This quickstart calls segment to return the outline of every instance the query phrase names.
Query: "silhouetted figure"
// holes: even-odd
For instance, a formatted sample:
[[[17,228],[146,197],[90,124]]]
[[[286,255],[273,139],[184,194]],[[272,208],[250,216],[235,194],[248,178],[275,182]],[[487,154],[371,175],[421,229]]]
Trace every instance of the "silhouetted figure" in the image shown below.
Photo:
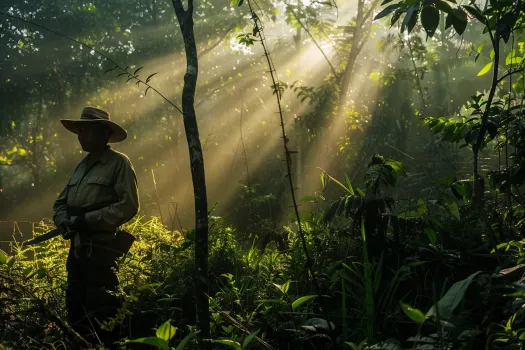
[[[117,274],[119,266],[117,260],[122,254],[118,250],[123,237],[133,237],[117,229],[136,215],[139,209],[138,187],[135,172],[131,163],[127,156],[111,149],[108,143],[124,141],[127,136],[127,132],[111,120],[108,112],[87,106],[83,111],[79,120],[61,120],[62,124],[70,131],[78,135],[78,139],[83,150],[89,153],[77,166],[72,176],[54,204],[54,224],[63,231],[64,238],[72,240],[67,261],[68,285],[66,293],[66,304],[69,320],[73,328],[89,342],[93,344],[103,344],[109,348],[118,338],[118,331],[103,331],[99,325],[105,318],[115,316],[120,305],[120,298],[110,292],[118,292],[119,284]]]

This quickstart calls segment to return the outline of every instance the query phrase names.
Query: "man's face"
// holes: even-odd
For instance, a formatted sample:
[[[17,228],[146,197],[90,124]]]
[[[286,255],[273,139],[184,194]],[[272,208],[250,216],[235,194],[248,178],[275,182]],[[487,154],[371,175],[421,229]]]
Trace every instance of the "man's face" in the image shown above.
[[[106,146],[109,136],[109,130],[106,126],[102,124],[92,123],[82,123],[78,130],[78,139],[81,146],[84,151],[89,152],[97,151],[102,150]]]

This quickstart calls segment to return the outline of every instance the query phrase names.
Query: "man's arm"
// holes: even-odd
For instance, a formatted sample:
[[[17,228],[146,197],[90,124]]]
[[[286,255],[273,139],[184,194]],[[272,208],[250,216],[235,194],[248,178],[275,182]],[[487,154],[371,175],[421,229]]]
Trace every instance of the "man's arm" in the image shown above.
[[[54,203],[53,208],[54,213],[53,218],[56,227],[58,228],[65,222],[69,222],[67,211],[67,200],[68,186],[66,185]]]
[[[85,221],[88,228],[95,231],[99,230],[104,231],[114,231],[120,226],[134,217],[137,213],[139,209],[138,186],[135,172],[129,159],[126,158],[117,168],[115,176],[115,190],[119,198],[118,202],[112,204],[104,208],[86,213],[85,216]]]

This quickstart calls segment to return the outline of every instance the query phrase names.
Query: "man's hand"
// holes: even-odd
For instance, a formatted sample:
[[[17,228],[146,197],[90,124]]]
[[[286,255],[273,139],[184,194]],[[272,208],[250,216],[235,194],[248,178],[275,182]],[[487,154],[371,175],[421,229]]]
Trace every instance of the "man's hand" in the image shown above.
[[[70,225],[69,221],[65,221],[61,223],[59,227],[61,233],[64,239],[70,239],[74,231],[72,231]]]
[[[81,215],[72,217],[71,220],[70,227],[75,231],[86,231],[88,228],[85,219],[85,215],[83,214]]]

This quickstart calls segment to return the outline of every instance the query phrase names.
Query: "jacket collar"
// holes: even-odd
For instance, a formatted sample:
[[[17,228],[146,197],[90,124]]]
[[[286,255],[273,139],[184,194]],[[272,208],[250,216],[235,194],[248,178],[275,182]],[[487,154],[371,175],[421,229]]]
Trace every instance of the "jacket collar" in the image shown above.
[[[111,146],[107,145],[105,149],[101,155],[95,160],[95,162],[99,161],[103,164],[106,164],[109,160],[111,155],[112,149],[111,151]],[[83,160],[82,162],[89,162],[92,157],[91,154],[88,154]]]

